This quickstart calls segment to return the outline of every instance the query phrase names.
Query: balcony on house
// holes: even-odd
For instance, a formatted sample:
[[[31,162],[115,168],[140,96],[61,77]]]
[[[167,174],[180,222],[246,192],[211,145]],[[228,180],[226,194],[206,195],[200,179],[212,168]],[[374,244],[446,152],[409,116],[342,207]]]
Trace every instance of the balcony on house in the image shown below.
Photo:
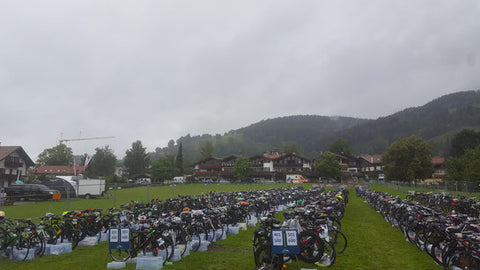
[[[22,163],[20,158],[15,156],[9,156],[5,159],[4,164],[5,167],[14,168],[23,167],[23,163]]]
[[[0,180],[16,180],[17,176],[18,175],[12,174],[0,174]]]
[[[201,169],[210,169],[219,168],[222,166],[219,164],[202,164],[198,166],[200,170]]]
[[[17,160],[10,160],[6,159],[4,163],[5,167],[14,168],[23,167],[23,163],[22,163]]]

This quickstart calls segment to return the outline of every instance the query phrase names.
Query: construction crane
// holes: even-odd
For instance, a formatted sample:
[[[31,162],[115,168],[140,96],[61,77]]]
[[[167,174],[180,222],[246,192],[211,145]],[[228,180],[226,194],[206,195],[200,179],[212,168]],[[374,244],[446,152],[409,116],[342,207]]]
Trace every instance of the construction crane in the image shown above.
[[[106,136],[102,137],[92,137],[82,138],[66,139],[62,139],[64,138],[57,140],[59,141],[59,145],[63,144],[64,142],[79,141],[92,140],[103,139],[116,138],[113,136]],[[73,164],[74,176],[76,176],[77,175],[75,161],[75,156],[73,156]]]
[[[77,141],[94,140],[101,139],[105,139],[116,138],[113,136],[107,136],[103,137],[95,137],[81,138],[67,139],[63,139],[63,138],[58,140],[59,144],[59,145],[65,142]]]

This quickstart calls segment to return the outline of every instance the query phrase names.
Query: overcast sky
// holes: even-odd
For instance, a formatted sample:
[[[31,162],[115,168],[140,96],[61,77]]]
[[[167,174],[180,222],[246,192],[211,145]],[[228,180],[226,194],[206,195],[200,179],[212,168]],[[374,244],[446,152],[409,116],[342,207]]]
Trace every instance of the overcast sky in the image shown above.
[[[224,133],[265,119],[298,114],[335,115],[376,119],[409,107],[422,105],[445,94],[459,91],[480,89],[480,0],[385,1],[280,1],[225,1],[119,1],[63,1],[27,1],[3,0],[0,4],[0,145],[21,145],[35,161],[40,152],[56,145],[59,138],[82,138],[114,135],[115,139],[69,142],[75,154],[94,153],[94,148],[109,145],[120,159],[135,140],[141,140],[147,151],[166,146],[168,141],[186,135]]]

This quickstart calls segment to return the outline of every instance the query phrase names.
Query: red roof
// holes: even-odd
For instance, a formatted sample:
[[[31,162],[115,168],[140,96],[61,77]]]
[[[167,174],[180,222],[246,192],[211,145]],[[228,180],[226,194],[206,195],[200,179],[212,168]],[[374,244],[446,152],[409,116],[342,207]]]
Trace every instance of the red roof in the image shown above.
[[[59,166],[49,165],[42,165],[36,169],[36,173],[39,174],[63,175],[74,175],[74,171],[73,166],[65,166],[57,165]],[[85,171],[85,169],[83,165],[77,165],[75,166],[76,170],[77,175],[78,174]]]
[[[265,153],[263,156],[268,159],[276,159],[283,156],[281,155],[283,154],[269,154]]]
[[[431,159],[431,163],[434,165],[441,165],[445,163],[445,158],[443,157],[438,156],[436,157],[432,157]]]

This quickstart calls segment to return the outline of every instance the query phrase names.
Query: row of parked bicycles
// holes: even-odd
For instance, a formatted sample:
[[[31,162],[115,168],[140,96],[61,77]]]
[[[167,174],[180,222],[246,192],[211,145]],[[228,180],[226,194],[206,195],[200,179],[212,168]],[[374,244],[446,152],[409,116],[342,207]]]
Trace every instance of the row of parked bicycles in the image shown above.
[[[270,269],[275,270],[282,269],[284,263],[292,260],[296,261],[298,260],[318,266],[329,267],[335,263],[336,259],[336,255],[344,252],[347,246],[347,238],[341,231],[341,220],[343,217],[348,200],[348,190],[343,188],[332,190],[328,192],[324,192],[323,188],[318,189],[314,188],[312,190],[303,194],[303,198],[300,205],[293,205],[291,210],[283,212],[283,223],[276,219],[272,212],[261,218],[260,225],[255,231],[252,244],[254,253],[254,258],[257,269]],[[298,231],[298,242],[299,254],[286,254],[282,252],[275,253],[272,249],[272,237],[271,232],[276,229],[294,229]]]
[[[294,188],[241,192],[220,192],[204,194],[200,196],[179,196],[175,199],[159,200],[152,200],[148,202],[133,202],[123,205],[119,208],[104,209],[88,209],[81,211],[73,211],[65,212],[61,215],[56,215],[49,213],[42,217],[30,219],[10,219],[0,214],[0,253],[12,252],[13,249],[22,251],[22,259],[26,259],[29,253],[33,253],[37,256],[43,256],[47,245],[67,242],[72,244],[72,249],[76,248],[79,242],[88,237],[101,237],[111,228],[129,228],[130,248],[116,248],[110,249],[110,255],[114,261],[124,261],[142,254],[162,255],[166,261],[172,258],[176,248],[181,247],[182,256],[189,248],[196,251],[206,243],[214,242],[220,235],[224,235],[230,226],[247,221],[253,217],[258,218],[264,216],[280,205],[284,205],[304,199],[311,191],[305,191],[301,185]]]
[[[406,199],[411,201],[415,201],[423,205],[427,206],[440,212],[448,213],[453,212],[464,215],[466,215],[469,217],[479,218],[480,214],[480,201],[474,197],[466,197],[462,196],[454,195],[447,193],[421,192],[415,191],[409,191],[407,195]]]
[[[419,194],[409,193],[408,199],[418,199],[418,201],[404,200],[383,192],[368,190],[362,190],[360,194],[368,203],[390,223],[401,230],[408,241],[414,244],[421,250],[426,252],[434,259],[437,264],[441,265],[446,269],[480,269],[480,220],[475,212],[470,211],[477,203],[472,199],[472,207],[468,207],[462,203],[461,207],[457,207],[458,200],[447,195]],[[440,211],[448,208],[449,212]]]

